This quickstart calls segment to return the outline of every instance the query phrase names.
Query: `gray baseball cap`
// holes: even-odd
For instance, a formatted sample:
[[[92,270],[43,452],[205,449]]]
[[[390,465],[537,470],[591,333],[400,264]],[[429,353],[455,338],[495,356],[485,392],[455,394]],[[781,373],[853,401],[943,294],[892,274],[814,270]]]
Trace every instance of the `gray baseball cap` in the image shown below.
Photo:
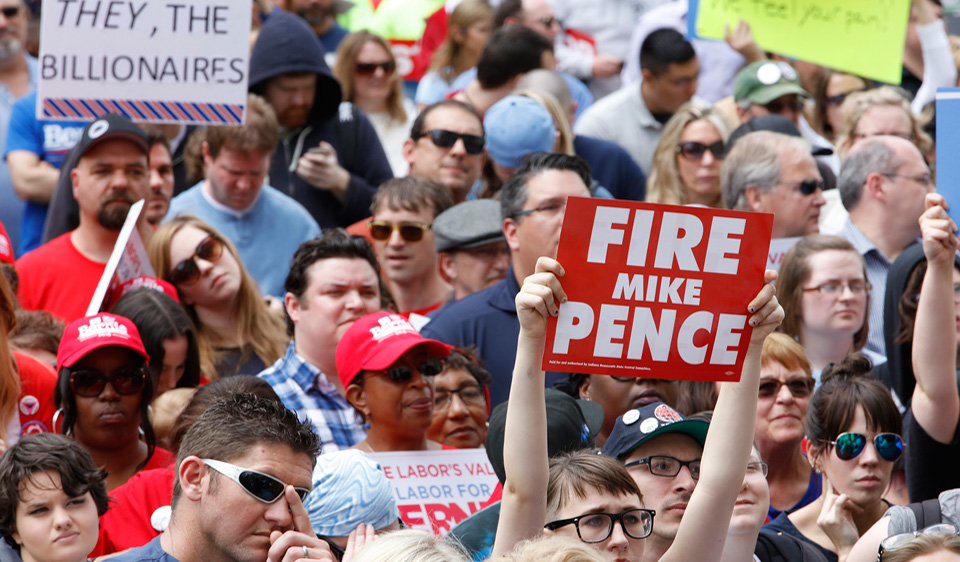
[[[438,252],[447,252],[453,250],[480,246],[504,240],[500,211],[500,202],[488,199],[481,199],[463,202],[448,209],[436,217],[432,226],[435,236],[435,247]]]

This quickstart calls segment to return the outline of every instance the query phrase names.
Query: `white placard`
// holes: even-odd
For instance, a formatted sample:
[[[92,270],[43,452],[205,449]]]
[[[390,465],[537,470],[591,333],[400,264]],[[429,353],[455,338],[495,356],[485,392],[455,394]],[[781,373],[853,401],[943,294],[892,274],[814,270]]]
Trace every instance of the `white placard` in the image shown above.
[[[47,0],[42,6],[40,67],[37,119],[89,121],[106,113],[120,113],[135,121],[177,123],[242,124],[245,114],[248,78],[251,20],[250,3],[235,0]]]

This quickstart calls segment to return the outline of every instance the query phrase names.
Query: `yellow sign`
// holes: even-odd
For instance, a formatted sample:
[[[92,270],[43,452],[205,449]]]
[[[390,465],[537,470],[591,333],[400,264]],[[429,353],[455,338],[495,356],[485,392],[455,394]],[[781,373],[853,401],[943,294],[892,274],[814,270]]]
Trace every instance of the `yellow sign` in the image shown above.
[[[729,24],[731,28],[741,19],[750,23],[757,44],[765,50],[887,83],[899,84],[901,80],[902,57],[911,0],[699,0],[690,4],[699,4],[696,24],[697,36],[723,40],[724,24]]]

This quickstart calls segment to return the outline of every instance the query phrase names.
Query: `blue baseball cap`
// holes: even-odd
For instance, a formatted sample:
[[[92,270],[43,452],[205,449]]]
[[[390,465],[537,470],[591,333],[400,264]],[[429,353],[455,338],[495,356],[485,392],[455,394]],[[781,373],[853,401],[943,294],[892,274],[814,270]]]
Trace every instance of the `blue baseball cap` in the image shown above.
[[[602,450],[603,454],[621,460],[634,449],[652,437],[669,432],[683,433],[695,439],[703,447],[709,426],[707,421],[700,419],[688,419],[663,402],[657,402],[638,409],[630,409],[617,419],[615,425]]]
[[[512,95],[504,98],[488,109],[484,116],[484,125],[487,151],[496,163],[504,168],[517,169],[527,156],[534,153],[553,152],[557,129],[552,117],[546,108],[529,97]]]

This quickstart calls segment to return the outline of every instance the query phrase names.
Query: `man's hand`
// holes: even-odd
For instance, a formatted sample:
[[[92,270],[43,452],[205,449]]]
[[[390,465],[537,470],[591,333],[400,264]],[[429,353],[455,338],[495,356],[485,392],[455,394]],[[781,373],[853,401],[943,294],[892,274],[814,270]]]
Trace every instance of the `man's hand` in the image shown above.
[[[540,257],[537,262],[534,274],[526,278],[516,298],[516,307],[521,327],[522,334],[531,338],[541,338],[545,335],[548,316],[556,316],[559,312],[559,305],[567,300],[566,295],[562,288],[558,279],[564,275],[564,270],[557,261],[548,257]]]
[[[343,202],[350,180],[350,173],[339,165],[336,150],[326,141],[320,143],[317,149],[306,152],[298,161],[296,173],[309,184],[318,189],[328,191],[339,200]]]
[[[607,54],[597,54],[594,58],[592,69],[592,76],[599,78],[603,78],[620,75],[623,65],[623,60],[618,57]]]
[[[337,562],[326,542],[316,537],[313,531],[309,516],[293,486],[287,485],[284,493],[285,499],[289,506],[293,522],[293,529],[285,532],[273,531],[270,538],[271,546],[268,552],[267,562],[295,562],[299,560]]]

